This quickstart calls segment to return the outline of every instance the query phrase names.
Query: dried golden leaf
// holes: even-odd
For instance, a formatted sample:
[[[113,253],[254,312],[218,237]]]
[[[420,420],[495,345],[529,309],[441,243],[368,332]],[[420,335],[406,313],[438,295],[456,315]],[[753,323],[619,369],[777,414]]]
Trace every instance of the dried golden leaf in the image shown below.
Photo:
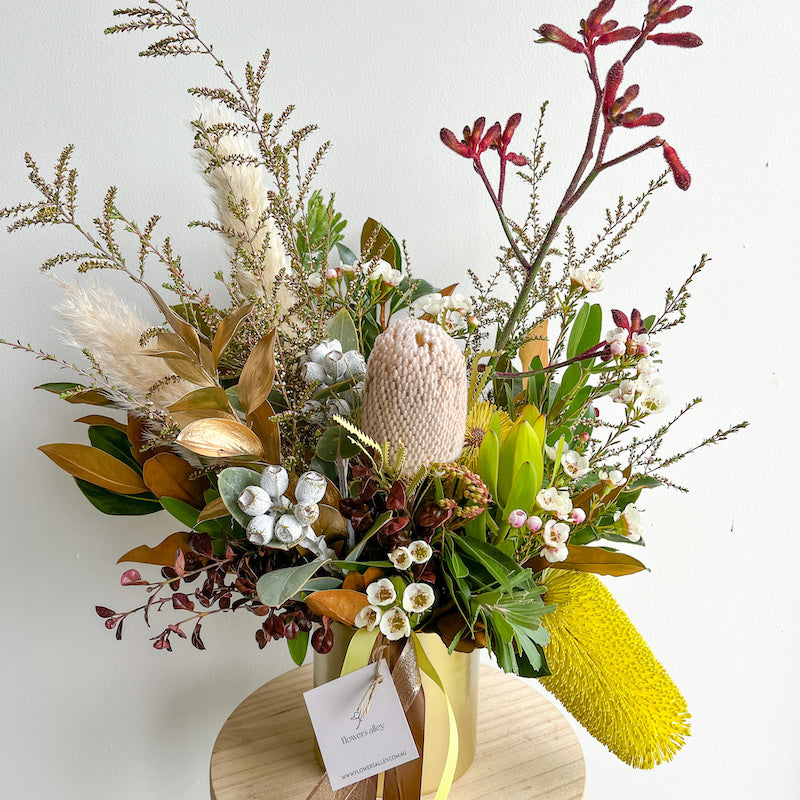
[[[117,563],[130,562],[163,566],[172,566],[175,561],[176,554],[178,550],[185,552],[189,551],[189,532],[179,532],[170,535],[157,546],[152,548],[146,545],[142,545],[131,550],[119,558]]]
[[[350,627],[355,627],[355,617],[369,602],[366,594],[347,589],[337,589],[313,592],[305,598],[305,603],[312,612],[321,616],[326,616]]]
[[[227,419],[202,419],[188,424],[177,437],[177,442],[191,451],[203,456],[218,458],[255,457],[263,458],[263,447],[257,435],[243,424]]]
[[[149,490],[158,498],[167,497],[174,498],[194,507],[199,508],[204,505],[203,493],[209,485],[207,477],[191,481],[189,476],[194,472],[194,468],[174,453],[162,453],[153,456],[144,463],[143,470],[143,479]]]
[[[153,288],[146,284],[144,285],[156,305],[165,317],[168,323],[188,347],[199,357],[200,353],[200,342],[198,333],[194,327],[179,317],[169,306]]]
[[[146,428],[147,422],[146,418],[134,413],[129,413],[128,417],[127,434],[129,442],[131,443],[132,453],[135,459],[142,464],[148,459],[162,452],[172,452],[170,448],[166,446],[147,448],[144,446],[150,442],[150,437]]]
[[[189,392],[167,408],[168,411],[173,412],[189,411],[203,409],[214,409],[228,411],[229,407],[228,397],[223,389],[218,386],[212,386],[202,388]]]
[[[42,446],[38,448],[63,470],[76,477],[119,494],[129,495],[140,494],[148,491],[147,487],[140,476],[130,467],[101,450],[87,445],[66,443],[56,443]]]
[[[199,420],[212,419],[219,419],[237,421],[235,417],[231,414],[217,409],[197,409],[197,410],[174,412],[170,415],[172,419],[181,429],[190,424]]]
[[[221,322],[214,337],[211,353],[214,365],[218,364],[221,357],[228,345],[235,335],[240,325],[249,314],[254,306],[250,302],[230,312]]]
[[[281,463],[280,442],[280,432],[278,424],[270,419],[274,415],[274,411],[266,399],[253,413],[248,415],[247,420],[251,427],[262,443],[264,450],[264,460],[269,463],[277,465]]]
[[[207,504],[200,513],[198,517],[198,523],[203,521],[225,517],[230,515],[230,513],[221,497],[219,497]]]
[[[112,401],[106,396],[97,390],[92,389],[72,394],[64,399],[71,404],[85,404],[99,406],[111,405]]]
[[[169,367],[175,374],[191,383],[200,386],[215,386],[216,384],[201,361],[197,353],[190,349],[186,343],[175,333],[159,333],[157,337],[158,348],[141,352],[162,357]]]
[[[549,363],[549,350],[547,334],[548,324],[548,320],[545,319],[531,330],[528,334],[528,338],[519,350],[519,355],[521,362],[523,371],[527,370],[533,359],[537,356],[541,359],[542,365],[546,367]],[[523,378],[523,387],[527,387],[528,378]]]
[[[267,398],[272,387],[275,373],[274,347],[275,333],[274,328],[260,340],[253,349],[242,370],[238,385],[238,396],[246,415],[250,416],[262,405]]]
[[[570,545],[568,549],[568,556],[565,561],[554,563],[549,562],[541,556],[537,556],[526,562],[525,566],[537,573],[546,568],[578,571],[611,576],[620,576],[633,574],[646,569],[644,564],[631,556],[624,553],[607,550],[601,547]]]
[[[88,415],[77,419],[74,421],[90,425],[95,425],[111,427],[127,434],[127,425],[111,417],[100,415]]]

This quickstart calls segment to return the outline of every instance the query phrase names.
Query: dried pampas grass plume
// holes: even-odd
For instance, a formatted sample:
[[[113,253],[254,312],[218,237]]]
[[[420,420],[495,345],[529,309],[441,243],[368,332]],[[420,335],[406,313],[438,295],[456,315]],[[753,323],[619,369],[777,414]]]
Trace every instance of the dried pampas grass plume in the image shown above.
[[[366,434],[381,444],[387,441],[390,463],[396,458],[401,444],[406,448],[403,476],[413,475],[421,466],[458,459],[463,446],[467,406],[467,371],[464,356],[455,342],[440,326],[421,320],[407,320],[394,324],[378,337],[368,362],[361,411],[361,427]]]
[[[220,226],[234,230],[238,238],[228,241],[233,247],[241,240],[252,258],[258,259],[265,244],[267,245],[260,267],[261,274],[257,275],[240,267],[235,271],[235,278],[243,299],[253,294],[268,298],[272,296],[278,274],[289,271],[290,263],[274,221],[266,214],[268,193],[263,177],[263,169],[256,164],[227,162],[210,170],[211,155],[200,146],[196,151],[204,172],[204,176],[213,192],[212,198],[217,210]],[[221,161],[231,156],[241,156],[245,159],[256,158],[257,153],[248,137],[212,134],[208,137]],[[216,104],[203,106],[200,120],[205,128],[220,124],[233,122],[233,118]],[[296,298],[286,286],[280,285],[276,293],[276,299],[283,312],[296,303]],[[245,201],[248,206],[244,221],[231,211],[230,198],[236,206]]]
[[[141,355],[140,336],[150,325],[138,315],[135,309],[120,299],[112,292],[95,284],[84,286],[56,281],[65,297],[55,308],[67,326],[61,333],[66,344],[90,352],[102,371],[114,385],[131,396],[140,405],[144,404],[151,389],[173,371],[163,359]],[[156,406],[164,408],[195,388],[192,384],[182,380],[161,386],[150,398]]]
[[[551,636],[545,651],[553,675],[540,679],[543,684],[591,734],[623,761],[633,767],[649,769],[672,758],[690,733],[689,714],[684,698],[631,622],[599,579],[592,574],[563,570],[546,570],[543,581],[547,588],[544,602],[557,604],[557,610],[544,616],[541,621]]]

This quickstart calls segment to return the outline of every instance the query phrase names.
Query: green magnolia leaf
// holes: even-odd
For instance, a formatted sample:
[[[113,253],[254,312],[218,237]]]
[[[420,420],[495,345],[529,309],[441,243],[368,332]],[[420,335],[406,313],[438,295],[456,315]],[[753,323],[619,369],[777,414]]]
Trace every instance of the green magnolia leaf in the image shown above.
[[[349,435],[345,429],[338,425],[328,429],[318,441],[316,450],[316,454],[322,461],[335,462],[338,457],[345,458],[351,458],[357,455],[361,450],[350,440]]]
[[[339,340],[342,346],[342,352],[347,352],[351,350],[359,350],[359,344],[357,330],[354,322],[347,309],[343,308],[333,317],[327,328],[328,337]]]
[[[143,515],[157,512],[162,510],[162,506],[152,494],[134,495],[121,495],[105,489],[78,478],[74,478],[79,489],[94,507],[103,513],[109,515]]]
[[[363,227],[361,237],[362,256],[367,260],[379,258],[389,264],[393,269],[401,269],[402,256],[401,249],[392,235],[385,229],[383,225],[372,218],[368,218]],[[371,240],[372,246],[368,247]]]
[[[306,656],[310,634],[301,630],[294,639],[286,639],[289,652],[293,660],[298,666],[302,666]]]
[[[310,563],[271,571],[264,574],[257,582],[256,591],[261,602],[270,607],[278,607],[301,591],[311,578],[324,566],[330,562],[326,561],[314,561]]]
[[[88,429],[88,438],[93,446],[111,455],[129,466],[141,475],[142,467],[137,460],[133,457],[130,442],[126,434],[119,430],[105,425],[90,425]]]
[[[251,518],[242,511],[238,503],[238,499],[243,490],[248,486],[260,485],[260,474],[256,471],[241,467],[230,467],[222,471],[218,477],[218,490],[226,507],[233,517],[242,527],[246,528]]]
[[[169,497],[162,497],[160,500],[161,505],[174,517],[189,529],[193,529],[197,523],[199,514],[199,510],[177,499]]]

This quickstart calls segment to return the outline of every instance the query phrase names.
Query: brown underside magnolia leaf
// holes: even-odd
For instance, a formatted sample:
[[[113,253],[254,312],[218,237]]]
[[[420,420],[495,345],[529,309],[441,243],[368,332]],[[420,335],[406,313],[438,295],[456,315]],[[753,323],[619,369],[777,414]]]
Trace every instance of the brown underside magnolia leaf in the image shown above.
[[[271,464],[277,465],[281,463],[280,442],[280,432],[278,424],[271,419],[275,413],[268,401],[265,400],[252,414],[248,414],[247,419],[253,431],[259,437],[264,449],[264,460]]]
[[[258,342],[251,352],[242,370],[237,387],[239,400],[248,417],[254,413],[266,400],[272,387],[275,373],[274,346],[275,336],[275,328]]]
[[[248,303],[230,312],[221,322],[214,337],[211,352],[213,362],[216,366],[228,345],[235,335],[240,325],[249,314],[253,307],[252,303]]]
[[[539,357],[544,367],[548,366],[549,362],[549,347],[547,335],[548,327],[548,321],[546,318],[536,326],[529,332],[528,337],[519,350],[519,356],[523,371],[528,370],[531,363],[535,357]],[[522,379],[523,388],[527,388],[528,377]]]
[[[602,494],[606,487],[603,482],[599,482],[588,487],[578,494],[573,497],[573,508],[581,508],[588,516],[589,514],[594,497]],[[601,507],[606,506],[613,502],[622,491],[626,488],[626,484],[614,488],[600,499],[599,504]],[[622,471],[626,479],[630,479],[632,469],[630,465]]]
[[[130,467],[101,450],[87,445],[67,443],[56,443],[42,446],[38,448],[63,470],[76,477],[119,494],[128,495],[140,494],[148,491],[147,487],[140,476]]]
[[[192,391],[183,396],[179,400],[167,407],[167,410],[171,412],[179,412],[196,410],[201,409],[215,409],[224,411],[228,411],[229,407],[228,397],[223,389],[218,386],[209,386],[200,388]]]
[[[127,434],[127,425],[111,417],[100,415],[88,415],[76,419],[75,422],[82,423],[89,425],[100,426],[105,426],[114,428],[122,432]]]
[[[365,593],[342,589],[314,591],[305,598],[306,605],[312,612],[321,616],[326,616],[350,627],[355,627],[355,616],[370,603]]]
[[[170,535],[154,548],[146,545],[141,545],[131,550],[119,558],[117,563],[130,562],[173,567],[178,549],[184,552],[189,552],[189,532],[178,532]]]
[[[346,537],[348,532],[346,520],[336,508],[326,504],[322,503],[319,506],[319,517],[311,527],[317,535],[324,535],[328,540],[333,541]]]
[[[198,517],[198,523],[209,520],[230,516],[230,512],[227,508],[222,498],[218,497],[206,505],[200,513]]]
[[[162,446],[150,448],[144,448],[149,441],[146,418],[137,414],[129,413],[128,418],[127,433],[128,439],[131,444],[132,455],[140,464],[144,464],[145,461],[162,452],[171,452],[170,448],[166,446]]]
[[[568,549],[568,556],[565,561],[554,563],[549,562],[541,556],[537,556],[527,561],[524,566],[530,569],[534,572],[538,572],[546,568],[580,571],[609,576],[621,576],[633,574],[648,568],[635,558],[624,553],[611,551],[597,546],[586,546],[570,545]]]
[[[194,468],[174,453],[162,453],[153,456],[144,463],[143,470],[143,479],[148,488],[157,498],[170,497],[181,501],[196,508],[200,508],[204,505],[203,492],[209,486],[207,478],[191,480],[189,476],[194,472]]]
[[[183,428],[176,441],[184,447],[199,455],[214,458],[263,457],[263,447],[257,435],[243,424],[227,419],[203,419],[192,422]]]

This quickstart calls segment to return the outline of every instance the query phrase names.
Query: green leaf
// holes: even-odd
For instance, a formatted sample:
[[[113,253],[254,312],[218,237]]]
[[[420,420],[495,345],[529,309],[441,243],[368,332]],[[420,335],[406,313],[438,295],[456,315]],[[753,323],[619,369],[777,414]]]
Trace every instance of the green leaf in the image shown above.
[[[271,571],[264,574],[257,582],[256,590],[261,602],[270,607],[278,607],[298,593],[316,573],[329,562],[325,561],[314,561],[310,563]]]
[[[644,475],[640,475],[634,477],[627,485],[627,489],[652,488],[658,488],[663,486],[662,482],[650,476]]]
[[[341,262],[349,266],[354,264],[357,259],[357,255],[347,247],[337,242],[336,247]]]
[[[232,408],[243,415],[245,415],[245,410],[240,401],[238,395],[238,385],[234,385],[225,390],[227,396]]]
[[[193,529],[197,523],[199,514],[199,510],[177,499],[169,497],[162,497],[160,500],[161,505],[174,517],[189,529]]]
[[[362,538],[361,540],[346,557],[345,562],[356,562],[371,537],[381,529],[392,517],[392,511],[386,511],[380,516]]]
[[[238,498],[244,489],[248,486],[260,485],[260,473],[243,467],[229,467],[220,473],[218,479],[218,489],[225,505],[233,517],[243,528],[247,527],[251,517],[243,512],[238,503]]]
[[[294,639],[286,639],[289,652],[293,660],[298,666],[302,666],[306,656],[309,639],[309,632],[300,631]]]
[[[569,359],[582,352],[579,347],[590,313],[590,306],[585,302],[573,320],[571,331],[566,350],[566,357]]]
[[[361,237],[362,256],[367,260],[379,258],[387,263],[394,269],[401,269],[402,256],[401,249],[392,235],[385,229],[383,225],[372,218],[368,218],[363,227]],[[367,245],[372,240],[372,247],[367,250]]]
[[[143,515],[153,513],[162,510],[162,506],[154,496],[148,493],[141,495],[121,495],[89,483],[79,478],[74,478],[80,490],[93,506],[103,513],[110,515]]]
[[[342,584],[342,579],[331,576],[324,576],[310,579],[303,587],[302,592],[307,592],[322,591],[341,588]]]
[[[498,435],[495,431],[490,429],[485,435],[478,452],[477,465],[477,472],[486,485],[492,497],[497,500],[498,465],[500,445],[500,440]]]
[[[138,474],[142,475],[142,467],[132,454],[130,442],[126,434],[121,431],[106,425],[90,425],[88,429],[88,437],[93,446],[105,452],[134,469]]]
[[[561,383],[557,391],[552,405],[554,407],[558,404],[564,402],[573,390],[577,387],[581,380],[582,376],[582,370],[580,364],[574,363],[567,368],[562,377]]]
[[[513,587],[511,577],[520,572],[521,569],[517,563],[490,544],[477,540],[458,537],[451,537],[451,542],[472,560],[483,566],[509,593]]]
[[[316,454],[322,461],[335,462],[338,456],[344,459],[355,457],[360,451],[359,447],[352,442],[347,431],[342,427],[337,425],[328,429],[318,441],[316,450]]]
[[[359,344],[357,330],[354,321],[346,308],[342,308],[333,318],[330,322],[327,328],[327,333],[330,338],[339,340],[342,346],[342,352],[347,352],[353,350],[359,350]]]
[[[583,332],[578,343],[578,349],[575,355],[585,352],[599,343],[602,330],[602,307],[598,304],[593,304],[590,308]]]

